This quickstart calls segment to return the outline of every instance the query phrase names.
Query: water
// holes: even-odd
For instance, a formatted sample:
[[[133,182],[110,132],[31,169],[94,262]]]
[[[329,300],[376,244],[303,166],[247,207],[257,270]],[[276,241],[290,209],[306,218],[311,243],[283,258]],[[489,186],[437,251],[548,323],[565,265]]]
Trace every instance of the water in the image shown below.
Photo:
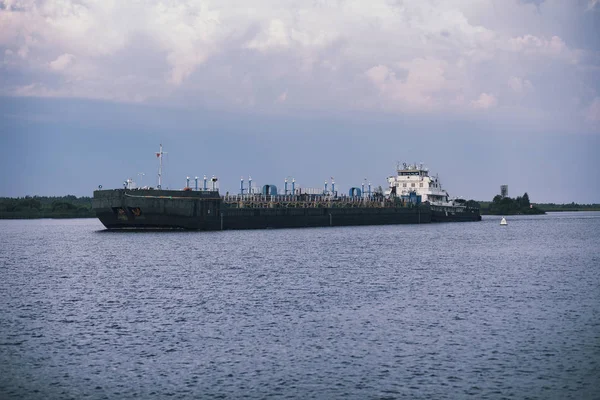
[[[211,232],[105,233],[97,220],[0,221],[0,399],[52,399],[277,398],[320,398],[369,399],[373,398],[498,399],[599,399],[600,391],[600,213],[579,212],[508,218],[509,225],[501,228],[498,217],[484,217],[483,222],[395,226]]]

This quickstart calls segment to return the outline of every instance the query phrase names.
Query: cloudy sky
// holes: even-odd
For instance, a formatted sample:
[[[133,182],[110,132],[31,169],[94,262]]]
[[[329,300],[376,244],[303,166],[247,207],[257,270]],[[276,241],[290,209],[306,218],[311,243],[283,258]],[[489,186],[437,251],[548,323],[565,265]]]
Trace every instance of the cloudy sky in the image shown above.
[[[505,183],[513,197],[527,191],[534,202],[600,202],[600,0],[318,0],[302,2],[279,0],[210,1],[184,0],[0,0],[0,143],[4,154],[0,163],[0,196],[90,194],[96,186],[117,187],[127,177],[145,180],[143,184],[156,184],[156,161],[152,154],[162,142],[167,152],[165,176],[170,187],[183,187],[186,175],[219,175],[222,190],[236,191],[241,176],[253,175],[255,182],[281,184],[286,176],[294,176],[301,186],[318,187],[332,175],[342,189],[360,185],[364,177],[381,186],[398,161],[423,162],[439,174],[450,194],[489,201]]]

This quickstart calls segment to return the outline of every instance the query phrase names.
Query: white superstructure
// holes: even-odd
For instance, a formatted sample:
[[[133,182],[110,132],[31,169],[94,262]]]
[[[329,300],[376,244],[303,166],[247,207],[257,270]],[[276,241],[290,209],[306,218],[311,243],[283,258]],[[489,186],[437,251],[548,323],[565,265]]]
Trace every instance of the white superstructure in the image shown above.
[[[402,196],[409,196],[412,192],[421,197],[422,202],[429,202],[433,204],[452,204],[448,194],[442,187],[441,183],[438,177],[429,175],[429,170],[421,164],[410,164],[405,163],[397,165],[397,175],[388,177],[389,187],[385,194],[389,196],[394,194],[399,197]]]

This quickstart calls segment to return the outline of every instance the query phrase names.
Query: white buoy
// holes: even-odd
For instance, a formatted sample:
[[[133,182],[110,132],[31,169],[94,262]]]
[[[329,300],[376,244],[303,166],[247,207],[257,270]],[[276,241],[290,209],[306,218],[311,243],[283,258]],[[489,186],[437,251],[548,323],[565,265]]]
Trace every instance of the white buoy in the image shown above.
[[[503,216],[500,223],[500,225],[507,225],[507,222],[505,218]]]

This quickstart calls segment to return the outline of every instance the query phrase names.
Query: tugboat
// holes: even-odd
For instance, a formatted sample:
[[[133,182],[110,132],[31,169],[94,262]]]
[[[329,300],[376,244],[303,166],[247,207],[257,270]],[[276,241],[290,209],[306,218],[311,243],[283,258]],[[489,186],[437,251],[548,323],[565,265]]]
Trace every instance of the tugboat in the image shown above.
[[[432,212],[431,219],[432,222],[443,222],[480,221],[481,219],[479,204],[473,200],[467,201],[460,198],[451,199],[447,191],[443,189],[438,176],[429,176],[429,170],[422,164],[410,164],[405,163],[397,165],[397,175],[387,177],[389,188],[386,192],[386,196],[391,197],[399,197],[404,201],[410,201],[418,203],[429,203]]]

